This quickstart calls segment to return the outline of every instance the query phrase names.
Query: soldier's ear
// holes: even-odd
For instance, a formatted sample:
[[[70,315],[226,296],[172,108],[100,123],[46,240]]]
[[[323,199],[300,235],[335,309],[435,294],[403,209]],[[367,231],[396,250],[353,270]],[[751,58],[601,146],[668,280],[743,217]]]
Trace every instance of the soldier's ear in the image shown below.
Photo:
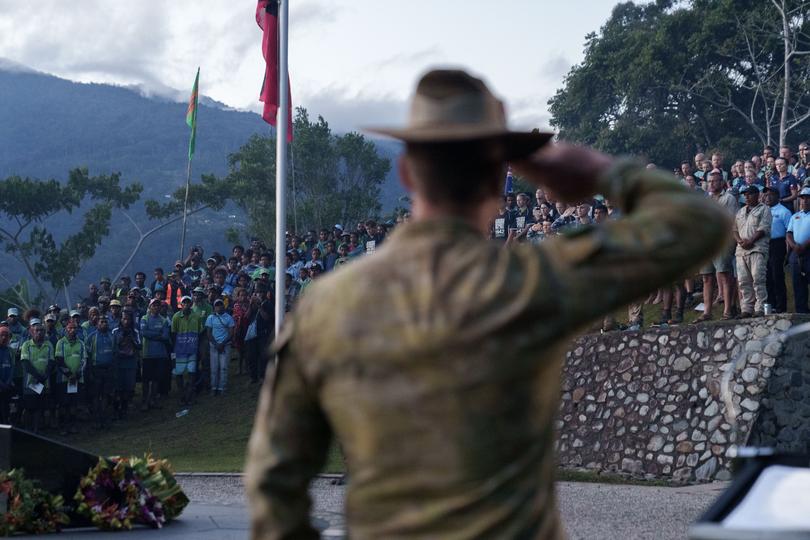
[[[401,155],[398,159],[397,164],[399,179],[401,184],[408,193],[412,193],[414,190],[414,182],[409,164],[405,155]]]

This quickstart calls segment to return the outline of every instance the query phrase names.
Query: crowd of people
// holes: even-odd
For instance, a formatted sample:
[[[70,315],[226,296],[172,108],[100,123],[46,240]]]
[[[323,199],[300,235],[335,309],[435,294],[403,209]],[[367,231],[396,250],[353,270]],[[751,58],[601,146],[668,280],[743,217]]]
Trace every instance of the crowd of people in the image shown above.
[[[66,433],[78,431],[80,418],[90,418],[97,429],[105,428],[112,419],[124,419],[135,405],[136,385],[140,383],[140,409],[160,408],[174,391],[182,407],[191,404],[204,392],[216,397],[226,392],[231,361],[255,383],[262,379],[268,360],[267,346],[274,332],[275,253],[256,238],[246,247],[235,245],[228,256],[194,247],[168,271],[156,266],[148,283],[145,271],[122,276],[115,282],[105,277],[89,285],[87,297],[68,310],[52,304],[47,310],[10,308],[0,326],[0,422],[20,424],[35,431],[47,428]],[[809,314],[808,289],[810,285],[810,149],[803,142],[795,155],[790,147],[764,147],[762,154],[734,162],[727,172],[722,154],[696,154],[693,163],[685,160],[674,173],[686,186],[718,201],[718,209],[735,215],[729,246],[695,274],[649,297],[645,302],[661,304],[660,324],[678,324],[684,321],[684,309],[703,301],[703,313],[696,321],[711,320],[714,306],[723,304],[722,319],[743,318],[788,311],[784,266],[790,265],[796,312]],[[284,300],[288,312],[314,279],[380,247],[391,229],[410,217],[404,212],[393,222],[364,221],[351,230],[340,225],[300,235],[287,233]],[[554,200],[552,194],[538,188],[534,193],[507,193],[491,228],[491,238],[506,243],[537,242],[584,227],[601,226],[622,213],[602,196],[570,206]],[[644,325],[641,301],[628,307],[628,328],[637,329]],[[602,331],[620,327],[612,316],[602,321]]]
[[[193,246],[184,260],[178,260],[168,272],[156,266],[148,283],[145,271],[122,276],[114,282],[106,276],[89,285],[87,296],[69,310],[53,304],[45,310],[9,308],[6,319],[0,323],[0,423],[13,423],[35,431],[49,429],[65,434],[77,432],[85,418],[97,429],[106,428],[112,420],[126,420],[136,396],[136,385],[140,383],[140,410],[159,409],[174,391],[182,407],[191,404],[202,394],[221,395],[227,391],[230,362],[238,364],[238,374],[247,374],[253,384],[262,381],[268,360],[267,347],[275,327],[275,253],[256,238],[246,247],[236,244],[228,257],[216,252],[206,255],[202,247]],[[350,230],[340,225],[300,235],[287,233],[284,300],[287,311],[314,280],[357,257],[377,250],[395,222],[378,223],[369,219]],[[396,222],[407,220],[409,215],[403,213]]]
[[[715,305],[723,304],[722,319],[743,318],[786,312],[788,307],[785,267],[789,267],[793,286],[795,311],[808,314],[808,287],[810,283],[810,179],[808,175],[810,151],[805,141],[796,148],[765,146],[761,155],[754,155],[748,160],[737,160],[726,170],[723,155],[718,152],[710,154],[698,153],[692,161],[683,161],[673,174],[688,187],[714,199],[735,218],[729,246],[688,279],[661,290],[642,301],[661,305],[661,314],[657,324],[678,324],[684,322],[684,309],[703,304],[703,312],[695,322],[711,321]],[[598,226],[618,217],[622,212],[601,196],[572,206],[554,200],[553,194],[537,188],[533,196],[529,193],[506,193],[503,204],[492,224],[491,237],[504,243],[529,242],[534,243],[584,227]],[[638,329],[644,324],[642,306],[640,302],[629,306],[627,328]],[[620,327],[612,316],[602,322],[603,332]]]

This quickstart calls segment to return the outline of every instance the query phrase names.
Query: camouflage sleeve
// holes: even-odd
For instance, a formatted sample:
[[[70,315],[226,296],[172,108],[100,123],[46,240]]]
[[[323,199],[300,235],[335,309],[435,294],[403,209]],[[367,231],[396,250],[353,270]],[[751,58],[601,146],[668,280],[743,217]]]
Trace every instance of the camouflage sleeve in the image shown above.
[[[301,371],[301,366],[289,342],[293,333],[292,320],[287,320],[274,346],[279,355],[277,365],[263,385],[254,426],[249,444],[245,480],[250,506],[253,538],[270,539],[295,539],[318,538],[318,532],[309,524],[310,499],[308,493],[309,482],[322,469],[331,439],[331,429],[313,390]]]
[[[624,217],[600,226],[583,229],[572,235],[547,241],[538,247],[522,246],[525,259],[536,258],[536,249],[541,251],[542,286],[535,289],[537,299],[547,304],[549,295],[553,296],[558,304],[555,310],[561,318],[558,322],[575,328],[641,297],[657,288],[678,279],[710,257],[730,238],[732,223],[726,210],[710,199],[688,190],[668,174],[659,170],[648,170],[631,160],[621,160],[599,179],[598,190],[623,211]],[[536,261],[527,261],[526,267],[539,267]],[[524,251],[535,249],[533,256]]]

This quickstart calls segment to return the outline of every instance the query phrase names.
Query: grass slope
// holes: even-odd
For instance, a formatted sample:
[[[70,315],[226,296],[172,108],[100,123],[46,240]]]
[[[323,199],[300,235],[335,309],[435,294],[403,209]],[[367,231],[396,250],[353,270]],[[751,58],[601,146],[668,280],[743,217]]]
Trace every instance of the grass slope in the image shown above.
[[[136,395],[135,402],[131,407],[127,421],[113,422],[108,430],[98,431],[86,426],[79,434],[56,438],[79,448],[102,455],[139,455],[149,452],[156,456],[168,458],[178,472],[241,472],[244,466],[246,450],[257,406],[260,384],[250,384],[246,374],[237,375],[235,361],[231,367],[231,373],[226,394],[221,396],[199,395],[195,405],[190,407],[187,415],[178,418],[174,415],[182,409],[176,396],[172,395],[161,403],[162,409],[142,413],[135,405],[140,405],[140,395]],[[339,451],[332,448],[324,472],[340,472],[343,467]]]

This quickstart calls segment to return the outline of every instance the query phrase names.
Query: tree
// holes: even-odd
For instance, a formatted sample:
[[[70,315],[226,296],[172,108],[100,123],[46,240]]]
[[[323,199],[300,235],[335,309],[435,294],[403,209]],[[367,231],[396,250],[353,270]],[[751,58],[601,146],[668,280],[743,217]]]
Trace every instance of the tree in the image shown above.
[[[150,199],[145,202],[146,215],[151,219],[158,220],[157,224],[145,230],[125,211],[124,215],[138,234],[138,239],[128,257],[116,275],[113,279],[114,282],[124,273],[148,238],[164,228],[182,219],[185,206],[185,187],[177,189],[172,195],[169,202],[163,203]],[[187,213],[188,217],[206,209],[220,210],[232,196],[232,188],[224,181],[217,178],[213,175],[202,175],[200,184],[193,184],[189,185],[188,202],[190,208]]]
[[[331,227],[334,223],[351,223],[378,214],[380,187],[390,169],[389,160],[379,156],[374,145],[357,132],[334,136],[325,119],[320,116],[313,122],[304,108],[297,108],[294,124],[294,138],[291,150],[291,166],[288,185],[288,223],[297,222],[305,228]],[[270,239],[275,237],[275,138],[254,135],[243,147],[229,156],[229,173],[225,179],[225,186],[232,191],[230,197],[248,214],[251,231],[259,237]]]
[[[783,30],[778,9],[768,0],[691,0],[687,3],[660,0],[643,6],[627,2],[617,5],[600,32],[586,35],[585,59],[568,73],[561,88],[549,102],[553,125],[559,129],[561,138],[589,144],[614,154],[643,154],[659,165],[673,165],[697,151],[716,149],[728,154],[748,156],[779,135],[780,112],[787,110],[783,142],[789,134],[795,143],[809,136],[810,126],[803,115],[808,83],[808,57],[801,52],[806,43],[807,9],[800,15],[797,10],[809,0],[785,0],[785,11],[797,53],[790,56],[786,78]],[[756,50],[749,54],[749,41],[756,36]],[[786,83],[791,97],[784,101]],[[777,22],[782,30],[775,34]]]
[[[114,209],[125,209],[139,199],[143,187],[136,183],[121,187],[120,174],[89,176],[87,168],[77,168],[69,172],[68,180],[63,184],[55,180],[41,180],[11,176],[0,182],[0,212],[6,219],[6,224],[0,228],[0,241],[6,251],[20,261],[35,284],[37,292],[36,297],[41,298],[47,293],[44,281],[57,291],[66,287],[79,272],[84,262],[92,258],[97,247],[109,232],[110,221]],[[45,221],[61,214],[71,214],[85,203],[94,203],[84,215],[81,227],[78,231],[59,240],[45,225]]]
[[[294,224],[293,215],[297,215],[299,223],[306,228],[318,228],[340,223],[350,223],[378,215],[380,187],[390,168],[389,160],[379,156],[373,143],[356,133],[335,136],[322,116],[312,122],[305,108],[297,108],[294,123],[294,138],[291,150],[291,170],[289,174],[287,220]],[[247,213],[250,233],[267,241],[275,239],[275,138],[268,136],[253,135],[242,147],[228,156],[228,175],[222,179],[212,175],[203,175],[201,183],[190,184],[189,206],[194,213],[205,208],[220,209],[230,200]],[[167,203],[150,200],[145,203],[149,218],[164,220],[162,227],[168,224],[167,219],[174,219],[182,212],[185,187],[175,191]],[[145,233],[139,230],[142,242]],[[232,239],[234,231],[228,231]]]
[[[694,95],[744,120],[761,144],[785,144],[789,133],[810,118],[810,59],[810,4],[810,0],[772,0],[755,2],[694,0],[694,9],[698,14],[708,10],[713,15],[705,20],[703,31],[698,35],[700,46],[713,49],[717,61],[708,65],[703,74],[683,87]]]

